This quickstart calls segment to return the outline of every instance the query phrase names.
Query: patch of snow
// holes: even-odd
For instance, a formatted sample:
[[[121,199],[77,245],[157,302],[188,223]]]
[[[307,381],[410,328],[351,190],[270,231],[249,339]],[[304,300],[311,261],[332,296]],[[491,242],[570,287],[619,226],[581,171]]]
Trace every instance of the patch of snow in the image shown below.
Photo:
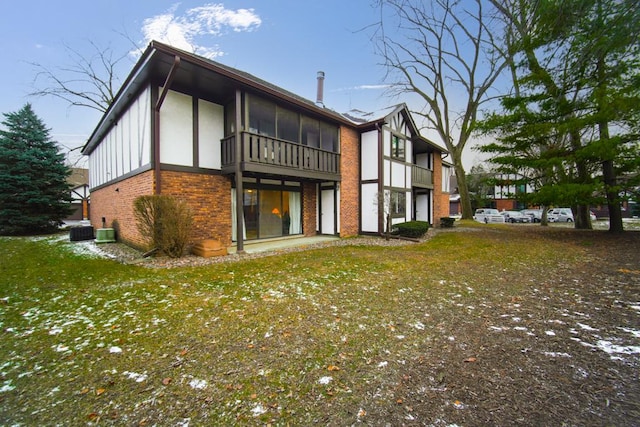
[[[387,366],[388,364],[388,362],[387,361],[383,361],[378,364],[379,369],[380,368],[383,368]]]
[[[139,383],[145,381],[147,378],[147,374],[140,374],[138,373],[125,371],[124,373],[123,371],[123,375],[126,375],[128,379],[130,379],[134,380]]]
[[[553,352],[543,352],[544,355],[551,357],[560,357],[569,358],[573,357],[571,355],[567,353]]]
[[[63,332],[63,329],[61,328],[54,328],[49,331],[49,335],[57,335]]]
[[[640,346],[622,346],[614,344],[612,342],[604,340],[599,340],[597,343],[597,348],[609,354],[633,354],[640,353]]]
[[[201,390],[206,388],[207,387],[207,383],[205,380],[197,379],[193,379],[189,382],[189,386],[190,386],[194,389],[196,389]]]
[[[16,387],[17,386],[12,385],[12,380],[6,380],[0,388],[0,393],[2,393],[14,390]]]
[[[636,338],[640,338],[640,330],[631,329],[629,328],[619,327],[619,329],[631,334]]]
[[[599,331],[599,329],[594,328],[588,325],[580,323],[577,323],[577,324],[581,329],[589,331]]]
[[[489,329],[493,331],[497,331],[500,332],[504,330],[505,330],[505,328],[496,326],[490,326]]]
[[[113,346],[109,348],[109,353],[115,354],[120,353],[124,352],[123,351],[120,347],[114,346]]]
[[[556,336],[556,333],[554,331],[548,330],[549,331],[545,331],[545,334],[549,336]]]
[[[255,406],[251,411],[255,417],[259,416],[267,412],[267,409],[262,406],[262,405],[258,403]]]
[[[423,330],[425,329],[425,325],[422,322],[418,321],[419,322],[415,322],[412,326],[417,329],[419,330]]]
[[[529,330],[525,327],[519,326],[512,328],[517,331],[525,331]]]
[[[69,350],[69,347],[61,344],[59,344],[53,349],[57,352],[65,352]]]
[[[318,381],[318,383],[322,385],[326,385],[330,383],[333,379],[332,377],[328,376],[322,376]]]

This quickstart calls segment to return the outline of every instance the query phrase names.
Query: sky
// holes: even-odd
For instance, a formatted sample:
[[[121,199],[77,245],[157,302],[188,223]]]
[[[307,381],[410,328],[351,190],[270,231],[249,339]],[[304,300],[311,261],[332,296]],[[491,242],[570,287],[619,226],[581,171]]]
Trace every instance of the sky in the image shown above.
[[[89,108],[73,107],[53,97],[38,97],[30,94],[51,84],[38,72],[45,68],[63,76],[59,70],[73,66],[77,61],[71,51],[90,59],[96,52],[94,45],[101,49],[109,48],[116,57],[123,57],[115,70],[120,82],[124,81],[142,50],[153,39],[190,51],[254,75],[315,102],[317,71],[325,71],[324,92],[325,106],[343,114],[351,110],[378,111],[401,102],[407,102],[411,108],[422,109],[406,99],[389,96],[386,90],[385,71],[380,64],[382,58],[375,53],[371,28],[380,18],[380,10],[376,8],[374,0],[231,0],[223,2],[192,1],[59,0],[4,1],[0,14],[0,55],[4,59],[0,71],[0,113],[16,112],[29,101],[38,115],[51,130],[51,137],[66,149],[82,147],[98,122],[102,114]],[[467,171],[477,160],[468,143],[465,164]]]

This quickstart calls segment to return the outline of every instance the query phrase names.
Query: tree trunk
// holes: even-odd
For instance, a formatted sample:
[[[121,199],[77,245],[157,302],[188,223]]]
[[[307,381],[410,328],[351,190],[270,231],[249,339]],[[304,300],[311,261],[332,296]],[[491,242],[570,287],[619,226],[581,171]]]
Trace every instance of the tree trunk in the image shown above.
[[[612,156],[602,161],[602,170],[604,186],[609,214],[609,232],[619,233],[623,231],[622,215],[621,206],[618,197],[618,192],[616,187],[617,179],[612,158],[615,151],[611,146],[607,152]],[[605,108],[606,100],[606,86],[605,65],[604,58],[599,58],[597,66],[598,87],[596,91],[598,110],[601,114]],[[608,124],[607,120],[601,119],[598,124],[599,136],[601,143],[610,139]]]
[[[461,219],[473,219],[473,215],[468,187],[466,179],[466,175],[461,157],[461,151],[455,149],[451,151],[452,158],[455,172],[458,186],[458,190],[460,197],[461,215]]]
[[[616,176],[612,160],[605,160],[602,164],[605,189],[609,214],[609,232],[616,233],[623,232],[622,212],[616,189]]]

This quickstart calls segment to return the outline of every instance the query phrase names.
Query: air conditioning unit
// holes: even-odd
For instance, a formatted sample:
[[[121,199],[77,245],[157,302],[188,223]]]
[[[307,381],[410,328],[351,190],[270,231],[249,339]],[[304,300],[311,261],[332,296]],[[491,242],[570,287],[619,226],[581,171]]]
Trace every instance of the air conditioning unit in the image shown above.
[[[116,242],[115,235],[115,230],[112,228],[101,228],[97,230],[96,231],[96,238],[95,242],[98,243],[112,243]]]
[[[70,241],[75,241],[94,240],[94,230],[92,226],[80,226],[78,227],[74,227],[70,228]]]

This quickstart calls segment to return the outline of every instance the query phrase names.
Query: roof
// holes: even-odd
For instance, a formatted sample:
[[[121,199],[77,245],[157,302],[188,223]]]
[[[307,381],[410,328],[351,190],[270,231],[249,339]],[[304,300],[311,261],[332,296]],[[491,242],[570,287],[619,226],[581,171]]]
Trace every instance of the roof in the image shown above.
[[[71,174],[67,178],[67,182],[71,187],[73,189],[84,186],[89,184],[89,170],[84,168],[71,168]]]
[[[171,87],[186,87],[195,89],[216,99],[233,98],[236,89],[258,92],[293,105],[309,113],[340,124],[362,129],[384,120],[389,114],[377,119],[370,119],[374,113],[359,112],[361,117],[347,113],[343,115],[259,78],[251,74],[153,40],[137,62],[93,132],[82,150],[82,154],[89,155],[112,126],[125,111],[130,101],[153,79],[164,81],[172,67],[176,58],[180,59]],[[421,137],[431,148],[441,152],[446,150]],[[394,112],[399,108],[406,108],[405,103],[390,107]],[[408,116],[418,135],[419,133],[407,109]]]

